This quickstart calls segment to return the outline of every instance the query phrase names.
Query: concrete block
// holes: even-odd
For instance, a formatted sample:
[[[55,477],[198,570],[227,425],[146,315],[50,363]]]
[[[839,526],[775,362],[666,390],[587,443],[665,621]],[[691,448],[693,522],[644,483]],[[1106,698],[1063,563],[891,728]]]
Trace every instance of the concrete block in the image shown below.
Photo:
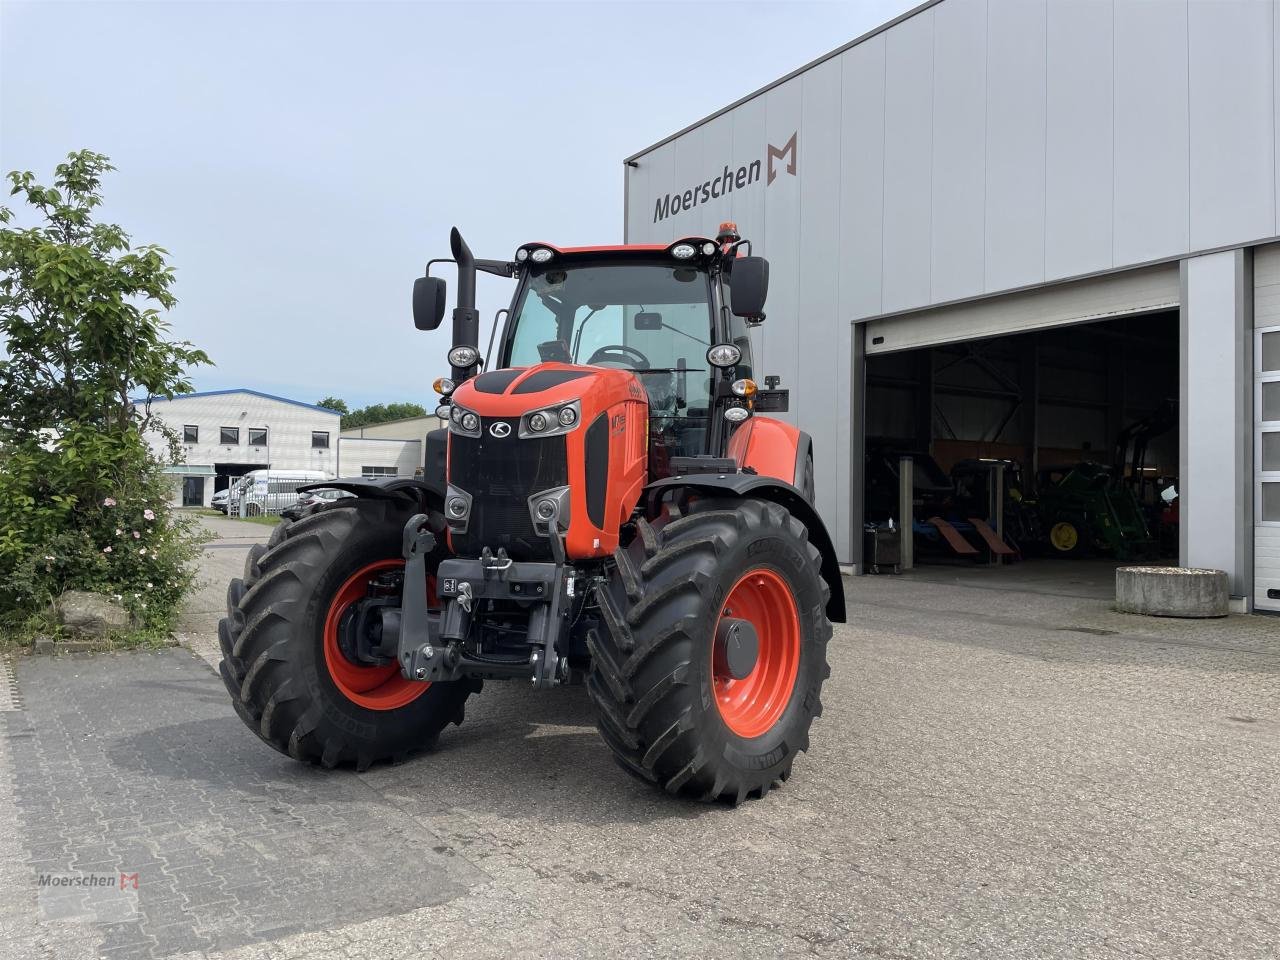
[[[1207,618],[1226,617],[1229,612],[1229,579],[1226,572],[1213,569],[1152,566],[1119,567],[1116,571],[1116,607],[1121,612],[1153,616],[1189,618]]]

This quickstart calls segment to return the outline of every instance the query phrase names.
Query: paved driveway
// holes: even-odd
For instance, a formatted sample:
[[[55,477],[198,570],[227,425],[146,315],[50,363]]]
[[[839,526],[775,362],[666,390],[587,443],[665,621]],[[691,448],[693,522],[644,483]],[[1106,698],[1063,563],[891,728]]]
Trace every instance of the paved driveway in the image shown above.
[[[852,624],[836,629],[824,717],[815,725],[812,751],[783,789],[734,810],[675,802],[622,774],[594,733],[588,700],[580,687],[533,695],[521,685],[490,684],[433,754],[359,775],[311,770],[272,753],[240,726],[211,667],[220,584],[192,604],[188,650],[18,663],[19,708],[5,713],[0,785],[0,854],[11,895],[0,901],[0,955],[16,958],[142,957],[343,958],[573,956],[1090,957],[1276,957],[1280,940],[1280,621],[1257,617],[1196,624],[1125,617],[1099,601],[874,577],[848,583]],[[37,873],[139,875],[120,896],[63,894],[36,886]],[[219,577],[243,560],[242,523],[205,551]]]

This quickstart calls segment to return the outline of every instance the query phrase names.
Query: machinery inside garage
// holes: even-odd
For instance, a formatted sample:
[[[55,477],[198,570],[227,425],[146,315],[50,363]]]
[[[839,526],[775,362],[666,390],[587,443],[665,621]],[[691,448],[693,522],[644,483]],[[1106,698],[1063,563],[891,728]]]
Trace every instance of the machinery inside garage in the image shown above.
[[[926,577],[931,570],[966,568],[985,578],[1024,579],[1033,571],[1042,578],[1089,579],[1109,588],[1112,567],[1118,563],[1175,562],[1178,556],[1179,382],[1179,316],[1175,309],[871,355],[866,360],[865,564],[872,573],[914,568]]]

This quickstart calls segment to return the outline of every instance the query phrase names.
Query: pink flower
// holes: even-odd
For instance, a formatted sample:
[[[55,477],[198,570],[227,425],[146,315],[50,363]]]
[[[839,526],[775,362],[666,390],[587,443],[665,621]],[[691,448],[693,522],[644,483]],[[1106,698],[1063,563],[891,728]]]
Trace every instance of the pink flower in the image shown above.
[[[131,532],[134,539],[140,539],[141,535],[139,531],[135,530]]]
[[[108,546],[104,547],[102,552],[108,554],[112,552],[112,548],[109,544]]]
[[[143,516],[147,521],[151,521],[155,520],[155,515],[154,511],[148,508],[144,510]]]
[[[104,499],[103,504],[104,507],[114,507],[117,505],[117,501],[114,498],[108,497]]]

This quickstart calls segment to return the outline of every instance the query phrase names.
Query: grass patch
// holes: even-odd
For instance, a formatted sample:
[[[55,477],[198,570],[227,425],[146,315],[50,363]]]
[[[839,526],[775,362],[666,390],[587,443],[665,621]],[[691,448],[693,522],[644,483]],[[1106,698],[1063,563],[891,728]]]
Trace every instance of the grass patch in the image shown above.
[[[232,518],[245,521],[273,527],[280,522],[281,517],[277,515],[260,515],[256,516],[251,516]]]
[[[0,653],[30,652],[38,638],[49,638],[59,644],[67,641],[72,652],[104,652],[141,649],[160,649],[178,645],[170,624],[156,625],[139,625],[90,642],[83,638],[67,636],[61,625],[48,613],[42,612],[21,620],[10,619],[0,623]]]

